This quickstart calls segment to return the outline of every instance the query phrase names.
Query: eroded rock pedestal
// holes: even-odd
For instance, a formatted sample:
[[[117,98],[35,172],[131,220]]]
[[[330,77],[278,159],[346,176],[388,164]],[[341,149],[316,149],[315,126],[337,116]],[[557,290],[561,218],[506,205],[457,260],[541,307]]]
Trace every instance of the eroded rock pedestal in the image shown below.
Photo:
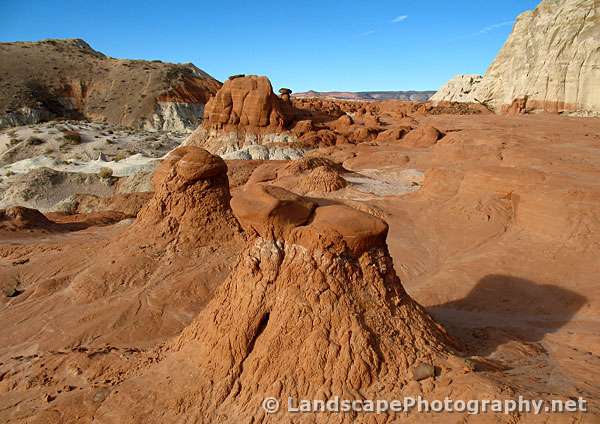
[[[226,164],[220,157],[212,155],[205,150],[195,147],[182,147],[173,151],[160,165],[153,176],[153,183],[156,193],[146,207],[141,210],[135,223],[130,230],[130,235],[144,232],[146,240],[151,239],[158,243],[170,243],[175,242],[180,249],[190,245],[202,245],[232,238],[239,231],[239,227],[229,208],[230,195]]]
[[[232,159],[293,159],[302,156],[303,150],[293,146],[285,146],[290,137],[282,134],[292,119],[292,104],[275,95],[268,77],[237,75],[229,78],[213,98],[206,105],[203,124],[195,130],[186,141],[186,145],[202,147],[213,153]],[[270,144],[284,144],[278,148],[268,148]]]

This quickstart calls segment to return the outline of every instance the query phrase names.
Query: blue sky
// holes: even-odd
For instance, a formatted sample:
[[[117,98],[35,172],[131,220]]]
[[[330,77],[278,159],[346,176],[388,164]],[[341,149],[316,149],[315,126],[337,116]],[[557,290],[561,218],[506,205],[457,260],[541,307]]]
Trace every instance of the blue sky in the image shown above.
[[[318,90],[342,90],[346,91],[436,89],[452,76],[461,73],[483,73],[510,33],[514,19],[520,12],[535,8],[539,0],[457,0],[453,1],[383,0],[321,1],[306,0],[253,1],[243,0],[194,1],[114,0],[51,0],[0,0],[0,41],[35,40],[46,38],[83,38],[96,49],[110,56],[122,58],[155,59],[173,62],[192,62],[222,81],[232,74],[262,74],[270,77],[275,87],[287,86],[295,91]]]

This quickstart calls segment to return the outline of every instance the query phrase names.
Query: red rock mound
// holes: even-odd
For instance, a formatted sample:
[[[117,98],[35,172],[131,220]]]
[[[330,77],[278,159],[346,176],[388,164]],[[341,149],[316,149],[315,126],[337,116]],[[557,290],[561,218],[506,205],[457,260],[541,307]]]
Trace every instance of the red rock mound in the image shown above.
[[[325,167],[340,172],[346,171],[339,163],[324,157],[309,157],[289,162],[281,171],[281,173],[277,176],[298,175],[305,173],[305,172],[314,170],[320,167]]]
[[[67,215],[60,213],[49,213],[46,215],[37,210],[19,206],[9,208],[0,210],[0,230],[7,231],[31,231],[36,230],[42,232],[65,232],[82,230],[92,226],[97,226],[110,225],[125,219],[125,215],[119,212],[111,211],[104,211],[96,213],[72,215]]]
[[[230,196],[226,164],[220,157],[212,155],[205,150],[195,147],[180,147],[172,152],[161,164],[155,172],[153,179],[155,190],[154,196],[140,212],[129,233],[136,237],[138,233],[144,233],[145,242],[151,239],[159,243],[168,243],[175,242],[178,246],[191,244],[202,245],[210,241],[229,239],[239,232],[239,227],[229,208]]]
[[[306,193],[311,192],[320,192],[325,193],[337,191],[347,186],[347,182],[337,171],[326,166],[322,166],[314,169],[300,179],[298,188],[301,191]]]
[[[292,161],[286,164],[276,163],[266,163],[256,168],[249,179],[249,183],[268,182],[277,185],[301,194],[305,194],[309,192],[317,192],[326,193],[339,190],[347,186],[347,181],[340,175],[344,172],[348,172],[340,164],[326,158],[320,157],[310,157]]]
[[[108,197],[102,197],[91,194],[77,194],[73,196],[73,202],[65,212],[69,214],[77,214],[110,211],[122,213],[125,218],[135,218],[138,213],[153,196],[152,192],[134,192],[130,193],[118,193]]]
[[[381,132],[377,135],[377,141],[395,141],[400,140],[413,129],[409,126],[401,126],[385,130]]]
[[[12,231],[30,229],[51,229],[55,227],[55,223],[51,221],[43,214],[37,210],[18,206],[5,209],[0,209],[0,229]]]
[[[411,131],[404,137],[403,142],[407,146],[420,148],[429,147],[437,143],[444,135],[440,130],[429,125],[425,125],[417,128]]]
[[[263,76],[236,76],[226,81],[216,95],[206,105],[204,115],[204,127],[218,129],[230,128],[254,130],[256,131],[267,128],[271,130],[280,131],[284,129],[287,119],[284,108],[284,101],[274,94],[269,79]]]

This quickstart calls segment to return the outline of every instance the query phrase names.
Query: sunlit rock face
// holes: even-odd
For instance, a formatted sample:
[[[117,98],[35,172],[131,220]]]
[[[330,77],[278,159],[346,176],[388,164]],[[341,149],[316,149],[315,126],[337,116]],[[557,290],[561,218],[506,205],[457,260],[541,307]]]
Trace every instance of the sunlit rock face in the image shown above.
[[[543,110],[553,112],[576,112],[582,114],[600,114],[600,4],[593,0],[543,0],[535,10],[525,12],[517,18],[511,35],[482,79],[460,76],[452,80],[432,97],[436,101],[483,102],[497,111],[520,112],[527,110]]]

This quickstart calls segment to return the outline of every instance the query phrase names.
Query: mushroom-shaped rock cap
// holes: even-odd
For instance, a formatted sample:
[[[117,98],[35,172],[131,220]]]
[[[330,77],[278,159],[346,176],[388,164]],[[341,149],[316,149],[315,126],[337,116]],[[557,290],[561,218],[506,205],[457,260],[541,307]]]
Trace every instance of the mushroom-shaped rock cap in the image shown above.
[[[336,205],[316,207],[314,203],[283,188],[264,184],[250,184],[231,200],[231,206],[236,217],[247,231],[253,231],[263,238],[270,239],[284,239],[311,249],[333,248],[339,252],[349,251],[357,256],[372,248],[385,246],[388,227],[386,221],[344,205]]]
[[[250,184],[240,193],[231,199],[231,206],[234,214],[247,231],[254,231],[264,238],[273,239],[285,238],[288,233],[297,226],[305,224],[311,215],[315,205],[311,202],[299,196],[280,187],[261,184]]]
[[[177,152],[182,153],[181,157],[176,164],[177,175],[189,181],[195,181],[200,179],[204,179],[228,173],[227,172],[227,166],[221,157],[214,155],[203,149],[190,147],[177,149]],[[186,149],[182,152],[179,152],[180,149]]]
[[[344,205],[319,206],[315,211],[311,223],[304,227],[299,228],[296,236],[298,243],[308,248],[314,247],[315,243],[336,246],[341,241],[353,253],[357,256],[372,248],[384,246],[388,230],[388,224],[381,219],[369,214]]]
[[[292,94],[292,90],[288,88],[280,88],[279,91],[279,93],[283,95],[283,94],[287,94],[288,95]]]
[[[218,156],[213,155],[207,151],[201,148],[193,146],[180,147],[172,151],[156,170],[153,179],[155,188],[167,179],[170,180],[176,177],[187,184],[200,180],[227,174],[227,167],[224,161]]]
[[[226,240],[237,236],[241,229],[230,208],[230,194],[226,166],[223,160],[198,147],[187,146],[175,149],[162,162],[154,174],[153,181],[155,190],[152,198],[137,215],[136,221],[130,228],[132,240],[139,242],[140,233],[148,240],[153,240],[158,244],[176,242],[177,248],[185,249],[211,245],[220,240]]]

